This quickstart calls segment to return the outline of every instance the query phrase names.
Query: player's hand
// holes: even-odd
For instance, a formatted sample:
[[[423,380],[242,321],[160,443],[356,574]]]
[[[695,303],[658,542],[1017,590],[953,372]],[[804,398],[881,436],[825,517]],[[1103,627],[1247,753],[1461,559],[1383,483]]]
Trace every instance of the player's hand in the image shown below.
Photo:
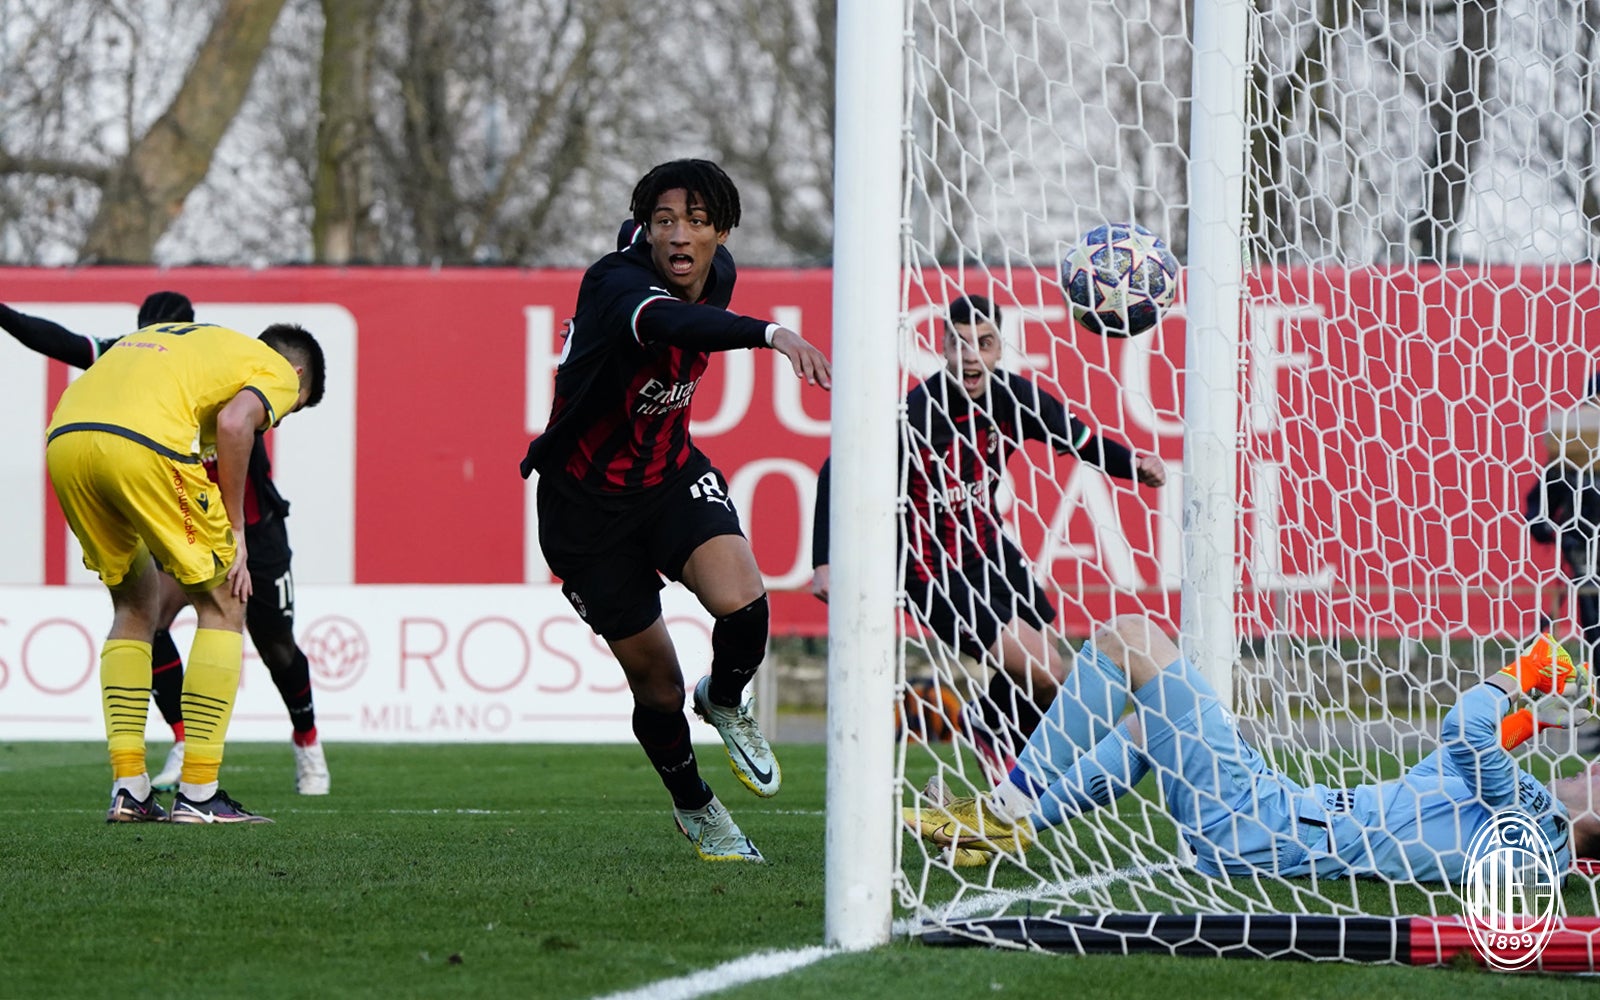
[[[237,547],[235,558],[226,575],[226,580],[231,594],[242,603],[247,602],[252,592],[252,579],[247,566],[247,547],[243,530],[235,528],[234,533]]]
[[[1143,485],[1158,487],[1165,485],[1167,477],[1167,469],[1165,464],[1159,456],[1152,453],[1139,454],[1135,464],[1136,479]]]
[[[811,588],[813,595],[826,604],[829,599],[830,577],[830,568],[828,564],[823,564],[815,567]]]
[[[773,336],[771,347],[789,359],[797,377],[805,379],[808,384],[818,385],[825,390],[831,390],[831,367],[826,356],[792,330],[780,326]]]
[[[1590,677],[1589,668],[1587,664],[1580,666],[1580,678],[1570,682],[1562,692],[1548,694],[1536,700],[1531,708],[1526,707],[1505,715],[1501,725],[1501,743],[1506,750],[1514,749],[1540,731],[1548,729],[1571,729],[1585,724],[1595,717],[1597,707],[1594,690],[1591,684],[1585,683]]]

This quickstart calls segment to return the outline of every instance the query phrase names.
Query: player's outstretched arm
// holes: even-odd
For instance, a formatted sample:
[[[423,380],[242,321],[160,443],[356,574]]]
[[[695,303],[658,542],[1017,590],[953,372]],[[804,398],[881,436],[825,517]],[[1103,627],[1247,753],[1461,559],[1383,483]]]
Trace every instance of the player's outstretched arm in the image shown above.
[[[81,369],[89,368],[96,356],[96,345],[90,338],[73,332],[51,321],[18,312],[5,305],[0,305],[0,326],[27,348],[51,358]]]
[[[831,390],[831,366],[826,356],[794,331],[778,325],[771,338],[771,347],[788,358],[797,377],[805,379],[807,383],[817,385],[826,390]]]

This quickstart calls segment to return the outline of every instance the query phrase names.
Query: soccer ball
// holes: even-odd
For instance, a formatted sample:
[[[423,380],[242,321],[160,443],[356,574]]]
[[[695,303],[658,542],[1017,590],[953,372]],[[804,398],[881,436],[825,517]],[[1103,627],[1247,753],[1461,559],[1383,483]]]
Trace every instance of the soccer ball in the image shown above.
[[[1177,291],[1180,264],[1161,238],[1142,226],[1128,221],[1103,225],[1090,230],[1067,255],[1061,265],[1061,286],[1075,321],[1089,331],[1108,337],[1124,338],[1144,333],[1156,325],[1163,310],[1173,302]]]

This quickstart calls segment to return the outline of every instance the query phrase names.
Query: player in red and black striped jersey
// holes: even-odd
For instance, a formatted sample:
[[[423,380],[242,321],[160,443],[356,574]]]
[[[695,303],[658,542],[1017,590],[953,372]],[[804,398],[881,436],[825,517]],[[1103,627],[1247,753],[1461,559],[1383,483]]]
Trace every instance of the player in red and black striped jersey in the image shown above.
[[[1037,724],[1039,712],[1049,706],[1067,669],[1057,648],[1043,632],[1057,614],[1023,554],[1004,533],[996,497],[1009,458],[1027,441],[1038,441],[1103,469],[1111,476],[1158,487],[1165,481],[1166,469],[1158,455],[1135,455],[1126,445],[1096,434],[1057,398],[1030,379],[997,369],[1001,357],[1000,310],[986,298],[974,295],[957,299],[948,310],[944,342],[946,367],[907,394],[907,501],[900,534],[907,550],[903,583],[911,610],[922,625],[949,646],[996,667],[974,731],[991,742],[1001,764]],[[814,593],[828,599],[828,548],[829,466],[825,463],[819,476],[813,535]]]
[[[245,610],[249,633],[289,712],[296,765],[296,790],[303,794],[327,794],[330,782],[325,756],[318,738],[308,659],[295,643],[291,551],[284,522],[290,507],[272,481],[270,459],[262,435],[258,433],[249,458],[244,498],[246,562],[253,584]],[[152,644],[152,694],[162,716],[173,730],[175,744],[161,772],[152,779],[153,787],[164,792],[177,786],[185,744],[182,714],[183,663],[168,628],[189,599],[175,581],[161,573],[159,626]],[[44,318],[22,314],[0,303],[0,326],[31,350],[80,369],[87,369],[122,337],[96,338],[78,334]],[[161,291],[147,296],[138,313],[139,329],[165,322],[193,323],[195,316],[190,299],[177,292]],[[215,461],[207,462],[208,475],[216,481]]]
[[[633,731],[673,798],[676,822],[704,860],[762,860],[699,775],[684,711],[685,683],[658,599],[663,577],[683,582],[715,618],[711,671],[693,690],[694,711],[720,730],[736,777],[759,796],[778,792],[779,767],[743,696],[765,653],[769,618],[766,590],[722,477],[688,434],[690,404],[713,351],[770,347],[789,358],[796,376],[827,389],[831,371],[823,354],[785,326],[728,312],[736,273],[724,243],[739,219],[738,191],[719,166],[704,160],[676,160],[653,167],[636,185],[630,207],[637,230],[625,226],[620,249],[592,265],[583,278],[556,377],[554,405],[545,432],[531,443],[520,468],[525,479],[536,470],[540,548],[580,617],[607,642],[627,676],[634,699]]]

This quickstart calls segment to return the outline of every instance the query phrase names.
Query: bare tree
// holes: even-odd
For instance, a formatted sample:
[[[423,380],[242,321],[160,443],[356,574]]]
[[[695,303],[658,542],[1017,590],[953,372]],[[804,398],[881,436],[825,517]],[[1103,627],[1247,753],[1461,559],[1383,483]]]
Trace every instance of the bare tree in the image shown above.
[[[752,193],[757,195],[773,240],[796,258],[814,263],[829,260],[832,250],[832,165],[835,77],[833,56],[837,16],[836,0],[734,0],[714,8],[717,21],[745,43],[725,49],[727,64],[718,71],[724,83],[707,93],[710,146],[720,152],[723,166]]]
[[[99,208],[82,245],[83,260],[151,263],[156,242],[182,210],[184,201],[207,173],[216,148],[244,100],[285,0],[226,0],[173,102],[154,124],[138,138],[126,156],[105,173]]]
[[[542,0],[521,4],[486,4],[457,0],[397,0],[386,8],[391,15],[378,56],[379,88],[399,97],[377,111],[374,141],[378,159],[378,197],[385,210],[384,250],[387,260],[448,263],[543,262],[572,250],[553,237],[567,220],[552,216],[566,202],[588,200],[608,152],[603,146],[606,130],[626,126],[652,86],[647,65],[633,65],[632,41],[650,37],[649,25],[666,17],[650,7],[617,0]]]
[[[1456,257],[1462,215],[1474,160],[1483,147],[1485,106],[1491,95],[1499,7],[1496,0],[1452,0],[1457,22],[1444,79],[1435,81],[1415,71],[1407,75],[1416,91],[1428,94],[1428,116],[1436,142],[1429,154],[1425,179],[1426,208],[1411,224],[1411,244],[1418,257],[1425,260],[1448,260]]]
[[[320,112],[317,134],[313,200],[312,240],[314,260],[333,265],[379,261],[379,234],[372,213],[374,197],[372,120],[374,116],[373,66],[381,0],[321,0],[324,23],[319,94]]]

